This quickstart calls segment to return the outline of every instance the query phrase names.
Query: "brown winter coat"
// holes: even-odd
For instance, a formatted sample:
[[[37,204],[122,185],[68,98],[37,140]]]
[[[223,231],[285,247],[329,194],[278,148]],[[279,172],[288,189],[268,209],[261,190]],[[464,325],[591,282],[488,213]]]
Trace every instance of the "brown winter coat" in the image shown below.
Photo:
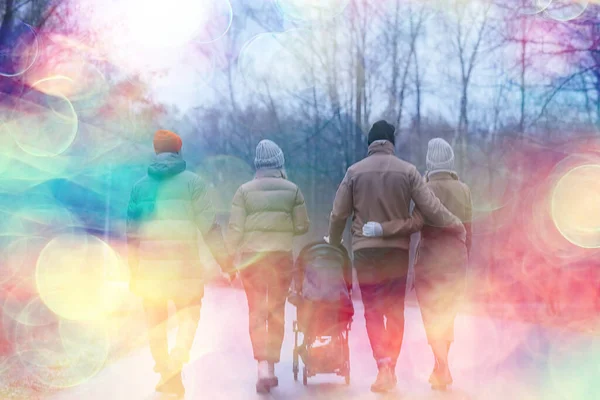
[[[409,218],[409,207],[412,199],[426,217],[440,226],[454,226],[464,238],[464,229],[458,219],[448,211],[426,185],[415,166],[396,157],[394,153],[394,145],[388,141],[377,141],[369,145],[368,157],[350,167],[337,191],[330,219],[330,242],[336,245],[340,242],[347,218],[353,214],[352,232],[353,236],[353,251],[369,248],[392,248],[409,249],[410,234],[421,229],[422,221],[417,218]],[[384,227],[384,237],[363,237],[362,232],[363,225],[370,221],[382,223]],[[384,223],[393,220],[393,232],[386,231]]]
[[[232,252],[250,253],[283,251],[291,252],[293,248],[293,240],[295,236],[305,234],[309,228],[309,220],[304,198],[302,193],[296,185],[286,179],[284,173],[279,170],[258,170],[255,179],[244,184],[237,190],[233,200],[229,224],[228,244]]]

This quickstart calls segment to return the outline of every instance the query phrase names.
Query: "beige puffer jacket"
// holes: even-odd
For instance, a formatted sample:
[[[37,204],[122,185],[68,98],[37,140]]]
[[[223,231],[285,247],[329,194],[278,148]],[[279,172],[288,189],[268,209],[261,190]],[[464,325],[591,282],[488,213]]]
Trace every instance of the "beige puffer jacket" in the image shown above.
[[[293,250],[293,237],[307,233],[310,225],[304,198],[299,188],[293,183],[287,180],[284,173],[280,170],[258,170],[255,179],[244,184],[238,189],[234,197],[231,211],[227,241],[231,252],[249,253],[283,251],[288,252]]]

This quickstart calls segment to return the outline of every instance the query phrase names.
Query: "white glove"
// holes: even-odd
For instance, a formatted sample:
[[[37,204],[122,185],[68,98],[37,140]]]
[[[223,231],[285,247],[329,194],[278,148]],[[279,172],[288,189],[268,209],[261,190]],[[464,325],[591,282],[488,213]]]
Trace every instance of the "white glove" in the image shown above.
[[[363,226],[362,231],[363,236],[368,237],[382,237],[383,235],[383,228],[381,224],[376,222],[368,222]]]

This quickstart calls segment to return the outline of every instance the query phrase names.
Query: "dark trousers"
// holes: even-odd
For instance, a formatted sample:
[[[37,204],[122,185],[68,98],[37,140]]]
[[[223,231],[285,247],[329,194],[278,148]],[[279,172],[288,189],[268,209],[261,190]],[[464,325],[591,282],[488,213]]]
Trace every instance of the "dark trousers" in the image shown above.
[[[285,305],[290,285],[292,280],[293,264],[292,254],[288,252],[271,252],[258,254],[245,254],[243,266],[240,272],[241,279],[246,293],[249,310],[249,331],[253,349],[254,357],[257,361],[279,362],[281,349],[284,336],[285,310]]]
[[[149,339],[150,349],[155,362],[155,371],[163,373],[169,369],[180,368],[189,361],[190,353],[199,322],[200,318],[201,298],[186,301],[178,300],[173,300],[177,313],[178,328],[176,344],[170,355],[168,345],[168,301],[144,300],[144,307],[147,325],[149,330]]]
[[[404,302],[405,298],[409,255],[408,250],[396,249],[363,249],[354,252],[354,262],[365,312],[366,327],[375,360],[379,366],[388,364],[395,368],[402,344],[404,329]]]

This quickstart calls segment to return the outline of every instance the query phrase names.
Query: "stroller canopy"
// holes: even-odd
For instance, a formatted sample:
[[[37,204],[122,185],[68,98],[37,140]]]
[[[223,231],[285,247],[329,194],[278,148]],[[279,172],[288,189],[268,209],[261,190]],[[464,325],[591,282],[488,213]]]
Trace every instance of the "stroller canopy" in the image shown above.
[[[352,277],[351,264],[346,249],[342,247],[337,247],[324,243],[314,243],[306,246],[301,252],[298,259],[298,266],[301,270],[303,274],[301,295],[305,299],[313,301],[324,301],[329,302],[350,299],[350,292],[352,285]]]

